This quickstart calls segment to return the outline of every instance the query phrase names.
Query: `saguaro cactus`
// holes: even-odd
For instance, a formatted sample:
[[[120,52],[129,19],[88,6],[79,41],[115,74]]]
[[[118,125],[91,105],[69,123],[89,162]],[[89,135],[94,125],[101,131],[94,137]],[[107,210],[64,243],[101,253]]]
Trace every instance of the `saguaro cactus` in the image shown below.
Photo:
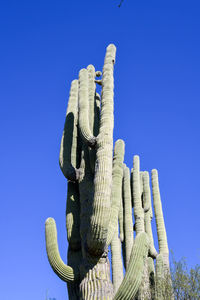
[[[148,172],[140,172],[139,156],[134,156],[133,168],[131,174],[124,162],[124,142],[120,140],[116,141],[113,153],[113,117],[114,79],[113,75],[116,51],[116,47],[112,44],[107,47],[102,73],[95,70],[94,66],[90,65],[79,72],[79,78],[72,81],[64,129],[61,142],[59,163],[62,171],[68,182],[66,214],[66,221],[68,244],[68,261],[66,265],[61,258],[58,250],[56,224],[53,218],[47,218],[45,226],[47,255],[51,266],[54,271],[63,281],[67,282],[69,298],[71,300],[98,300],[162,299],[163,291],[160,283],[164,275],[169,271],[168,250],[167,239],[163,216],[158,183],[158,175],[156,170],[152,170],[152,182],[154,209],[156,218],[159,248],[159,255],[155,249],[151,225],[151,220],[153,216],[151,205],[151,196]],[[109,246],[111,247],[112,257],[112,281],[110,277],[110,265],[108,257]],[[101,96],[96,92],[96,83],[102,87]],[[156,272],[153,266],[156,259]],[[124,277],[123,262],[126,272]],[[95,79],[102,75],[102,79]]]

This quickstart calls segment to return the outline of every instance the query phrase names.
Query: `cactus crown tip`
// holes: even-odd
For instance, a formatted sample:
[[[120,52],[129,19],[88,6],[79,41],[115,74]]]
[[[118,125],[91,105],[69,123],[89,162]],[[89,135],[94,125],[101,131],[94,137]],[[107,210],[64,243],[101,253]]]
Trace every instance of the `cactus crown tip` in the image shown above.
[[[115,142],[119,144],[125,145],[125,144],[124,140],[120,139],[119,139]]]
[[[143,171],[143,177],[147,178],[148,176],[149,178],[149,172],[147,171]]]
[[[46,219],[45,224],[46,225],[54,224],[55,222],[56,221],[52,218],[50,217]]]
[[[139,155],[134,155],[134,161],[138,161],[140,159]]]
[[[94,66],[91,64],[90,63],[87,67],[87,69],[91,69],[95,70]]]
[[[158,173],[157,169],[152,169],[151,173],[153,174],[151,175],[157,175]]]
[[[116,46],[112,43],[108,45],[107,49],[111,49],[110,48],[116,49]]]

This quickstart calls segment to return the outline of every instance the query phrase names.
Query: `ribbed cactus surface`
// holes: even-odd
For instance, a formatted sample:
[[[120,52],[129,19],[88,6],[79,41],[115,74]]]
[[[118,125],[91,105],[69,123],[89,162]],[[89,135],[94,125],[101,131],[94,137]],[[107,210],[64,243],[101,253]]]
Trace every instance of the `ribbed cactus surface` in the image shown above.
[[[166,275],[170,277],[168,256],[169,254],[158,181],[158,172],[154,169],[151,176],[154,211],[156,220],[159,249],[158,254],[155,248],[151,224],[153,216],[149,172],[140,170],[140,159],[138,155],[134,155],[131,176],[129,169],[124,162],[125,144],[123,140],[116,140],[113,152],[114,102],[114,67],[116,52],[116,47],[111,43],[107,48],[102,72],[96,71],[94,66],[90,65],[80,70],[78,78],[72,81],[69,97],[64,128],[61,142],[59,162],[62,171],[68,182],[66,212],[66,222],[68,245],[68,263],[64,263],[60,256],[58,247],[56,225],[53,218],[48,218],[45,225],[46,239],[46,248],[49,262],[53,270],[63,281],[67,282],[69,300],[117,300],[162,299],[163,289],[161,282]],[[110,263],[108,257],[108,253],[111,248],[112,280],[110,274]],[[96,84],[101,85],[101,96],[96,91]]]

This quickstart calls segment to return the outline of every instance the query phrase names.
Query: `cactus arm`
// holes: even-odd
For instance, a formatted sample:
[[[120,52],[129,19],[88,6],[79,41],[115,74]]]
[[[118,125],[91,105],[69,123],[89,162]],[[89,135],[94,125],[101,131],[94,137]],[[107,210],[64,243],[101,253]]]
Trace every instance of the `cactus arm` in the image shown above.
[[[96,93],[96,89],[95,78],[101,72],[95,72],[95,69],[93,65],[89,65],[87,68],[88,72],[88,85],[89,105],[89,127],[91,132],[94,136],[95,137],[98,135],[99,131],[100,110],[100,96]],[[90,147],[88,148],[90,160],[90,165],[92,173],[94,174],[95,169],[96,151],[95,147]]]
[[[149,181],[149,173],[146,171],[144,172],[143,173],[142,179],[143,183],[143,199],[144,207],[145,215],[144,213],[145,230],[150,240],[150,250],[149,248],[150,253],[149,253],[152,258],[156,258],[157,254],[157,252],[154,246],[153,233],[152,234],[151,218],[152,214],[151,205],[152,207],[151,200],[151,195]]]
[[[121,192],[120,200],[119,215],[118,220],[119,218],[119,233],[120,241],[123,242],[124,240],[124,222],[123,209],[124,211],[122,200],[122,194]]]
[[[115,233],[114,234],[111,244],[111,248],[112,270],[112,277],[114,292],[115,295],[117,291],[123,280],[123,266],[121,254],[121,242],[118,236],[118,224],[117,224]]]
[[[112,265],[112,277],[113,281],[114,295],[116,293],[123,280],[123,265],[121,253],[122,251],[121,247],[121,243],[124,238],[123,214],[122,191],[123,168],[124,152],[124,143],[122,140],[118,140],[115,145],[114,156],[113,168],[113,172],[112,179],[113,179],[112,186],[112,194],[111,192],[112,197],[111,202],[112,212],[118,212],[118,217],[112,214],[111,223],[113,219],[113,224],[115,228],[114,234],[111,243]],[[120,237],[118,237],[118,232],[120,233]],[[117,223],[119,218],[119,224]]]
[[[140,179],[140,190],[141,198],[143,198],[143,171],[140,171],[140,175],[139,173]],[[147,208],[143,207],[145,211],[145,209]],[[142,203],[143,205],[143,200]]]
[[[114,298],[114,300],[129,300],[134,298],[141,284],[143,274],[144,264],[148,253],[149,245],[149,240],[147,235],[145,232],[141,232],[136,236],[132,250],[129,265],[124,278]]]
[[[103,70],[102,83],[102,98],[101,110],[100,131],[100,135],[104,135],[103,140],[103,141],[108,143],[112,139],[114,122],[113,117],[113,103],[114,91],[113,93],[114,86],[114,82],[113,75],[116,50],[115,46],[111,44],[107,48],[104,64]],[[112,147],[110,148],[111,152],[112,152]]]
[[[81,69],[79,73],[79,124],[81,135],[85,143],[91,147],[94,147],[96,143],[96,138],[94,137],[89,125],[92,121],[89,121],[89,105],[88,96],[89,98],[88,91],[88,84],[89,86],[88,79],[88,70],[86,69]]]
[[[95,254],[96,253],[102,254],[106,248],[107,235],[110,213],[110,198],[111,194],[112,172],[112,163],[113,141],[113,91],[114,83],[113,74],[116,49],[114,45],[109,45],[107,48],[103,69],[101,107],[101,114],[99,134],[97,138],[97,147],[94,184],[94,190],[93,213],[90,222],[90,226],[87,237],[87,241],[88,251]]]
[[[142,205],[141,197],[140,178],[140,165],[139,156],[135,155],[134,157],[133,164],[133,175],[132,179],[133,179],[132,183],[133,185],[133,194],[134,210],[135,224],[136,230],[136,234],[137,234],[144,231],[144,211]]]
[[[77,160],[77,133],[78,111],[78,82],[77,80],[73,80],[71,84],[70,94],[68,104],[65,123],[62,137],[61,142],[59,160],[60,167],[65,177],[70,180],[73,181],[77,180],[79,176],[79,172],[76,168]]]
[[[125,244],[125,268],[127,269],[129,262],[130,257],[132,248],[133,246],[133,240],[134,238],[133,233],[133,229],[132,210],[131,194],[130,179],[130,174],[129,169],[124,163],[123,178],[123,193],[124,213],[124,224]]]
[[[165,299],[166,294],[168,294],[169,299],[174,300],[173,288],[170,274],[169,259],[169,253],[165,226],[162,208],[161,198],[160,195],[158,177],[158,173],[156,169],[152,169],[152,187],[153,195],[154,209],[156,221],[157,232],[159,248],[159,254],[156,258],[156,295],[156,300],[161,299]]]
[[[114,153],[113,164],[112,177],[112,181],[111,202],[111,211],[107,237],[107,245],[109,245],[115,233],[118,222],[118,217],[119,213],[120,205],[122,190],[123,167],[124,153],[124,148],[125,146],[123,140],[117,140],[115,144]]]
[[[61,279],[66,282],[72,282],[79,279],[79,274],[74,272],[73,268],[70,268],[72,267],[66,265],[62,260],[59,253],[57,241],[57,233],[55,221],[53,218],[48,218],[45,223],[45,229],[46,245],[46,249],[48,257],[49,262],[53,270],[58,276]]]
[[[94,131],[94,115],[95,99],[95,95],[96,85],[94,79],[95,81],[96,72],[95,74],[95,69],[93,65],[89,65],[87,68],[88,72],[88,91],[89,109],[89,127],[92,134]]]
[[[169,269],[169,251],[168,247],[167,238],[164,220],[160,195],[158,179],[158,173],[156,169],[152,169],[152,187],[153,197],[154,209],[156,221],[157,232],[159,248],[159,253],[163,255],[164,263],[167,269]]]

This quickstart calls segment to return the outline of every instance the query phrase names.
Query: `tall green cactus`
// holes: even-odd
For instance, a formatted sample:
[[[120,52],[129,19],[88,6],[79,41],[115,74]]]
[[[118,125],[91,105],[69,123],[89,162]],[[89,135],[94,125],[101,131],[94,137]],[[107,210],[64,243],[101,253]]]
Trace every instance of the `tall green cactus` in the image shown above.
[[[79,79],[72,81],[69,98],[64,129],[61,142],[59,163],[62,171],[68,182],[66,214],[66,221],[68,244],[68,264],[63,263],[58,250],[56,225],[54,219],[48,218],[45,225],[47,255],[51,266],[54,271],[63,281],[67,282],[69,300],[104,300],[159,299],[163,293],[160,282],[164,275],[169,272],[168,249],[166,233],[161,204],[157,171],[152,170],[152,184],[154,208],[156,220],[159,246],[159,256],[155,248],[151,226],[152,214],[150,185],[148,172],[140,172],[139,156],[135,156],[131,176],[128,168],[124,163],[124,142],[120,140],[116,141],[113,154],[113,131],[114,121],[113,117],[114,79],[113,75],[116,51],[116,47],[112,44],[107,47],[102,73],[95,70],[94,66],[90,65],[79,72]],[[112,282],[110,278],[110,263],[108,257],[109,246],[111,246],[112,260]],[[101,96],[96,93],[96,83],[102,87]],[[156,272],[154,266],[154,260],[156,260]],[[95,79],[102,75],[101,79]],[[124,277],[124,267],[126,272]]]

